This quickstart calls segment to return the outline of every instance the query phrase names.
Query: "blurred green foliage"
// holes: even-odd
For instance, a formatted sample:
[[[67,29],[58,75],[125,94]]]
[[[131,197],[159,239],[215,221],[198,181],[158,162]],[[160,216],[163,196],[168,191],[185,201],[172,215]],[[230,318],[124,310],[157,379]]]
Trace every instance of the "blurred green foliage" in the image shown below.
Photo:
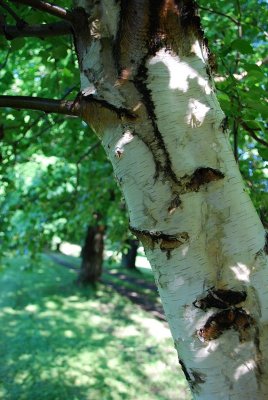
[[[108,228],[108,235],[112,241],[122,241],[127,235],[127,218],[119,191],[115,183],[111,167],[97,139],[86,125],[75,118],[53,115],[32,111],[21,111],[6,108],[0,110],[0,196],[1,200],[0,239],[2,249],[16,248],[18,252],[35,254],[45,246],[51,246],[52,241],[66,240],[81,244],[93,212],[101,211]],[[266,49],[268,12],[265,1],[241,0],[198,0],[204,28],[212,53],[216,55],[216,67],[215,77],[219,100],[227,117],[232,145],[248,190],[263,221],[267,227],[267,181],[268,167],[266,162],[268,153],[267,116],[267,61]],[[72,37],[66,36],[46,39],[22,38],[9,41],[0,35],[0,94],[19,95],[30,95],[44,97],[73,99],[79,90],[79,74]],[[54,17],[16,3],[16,13],[30,24],[56,21]],[[71,1],[57,1],[59,5],[71,8]],[[8,24],[14,24],[12,17],[5,11]],[[8,2],[13,9],[14,3]]]
[[[268,228],[268,124],[268,108],[267,99],[268,83],[267,79],[268,73],[267,41],[268,35],[268,16],[267,1],[263,0],[256,1],[250,0],[214,0],[210,1],[198,0],[203,26],[211,51],[215,56],[214,62],[215,66],[215,81],[218,97],[222,108],[226,115],[232,144],[237,161],[248,191],[266,228]]]

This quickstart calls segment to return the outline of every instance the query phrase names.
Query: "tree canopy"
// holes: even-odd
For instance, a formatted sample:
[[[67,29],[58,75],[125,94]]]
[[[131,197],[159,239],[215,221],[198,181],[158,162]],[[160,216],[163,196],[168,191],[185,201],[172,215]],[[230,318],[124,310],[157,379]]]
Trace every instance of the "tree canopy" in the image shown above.
[[[101,211],[105,216],[112,241],[126,236],[127,220],[119,191],[115,183],[111,167],[98,140],[86,125],[74,115],[59,115],[42,111],[24,110],[17,104],[16,109],[7,106],[1,109],[0,135],[1,147],[0,177],[1,181],[1,216],[0,241],[3,249],[14,248],[18,251],[35,253],[54,241],[67,240],[80,243],[94,211]],[[199,0],[199,6],[206,37],[209,43],[218,97],[226,116],[224,129],[229,130],[234,152],[247,188],[266,228],[267,226],[267,173],[268,142],[267,125],[267,67],[268,63],[265,46],[268,16],[264,1],[227,0],[209,1]],[[60,22],[55,16],[27,6],[22,2],[0,1],[0,43],[1,49],[0,70],[1,96],[30,96],[71,101],[79,94],[78,64],[68,22]],[[71,8],[71,1],[58,1],[57,5]],[[5,105],[5,98],[1,97],[1,106]]]

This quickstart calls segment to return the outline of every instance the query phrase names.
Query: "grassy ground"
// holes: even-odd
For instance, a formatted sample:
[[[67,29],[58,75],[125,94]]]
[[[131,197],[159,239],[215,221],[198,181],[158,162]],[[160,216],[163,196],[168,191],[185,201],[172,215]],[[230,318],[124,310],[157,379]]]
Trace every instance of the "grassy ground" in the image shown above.
[[[0,399],[11,400],[129,400],[185,400],[190,398],[183,375],[176,362],[176,355],[169,332],[165,325],[117,293],[101,284],[95,290],[78,287],[75,283],[76,273],[54,263],[47,257],[43,257],[43,263],[32,270],[24,270],[27,259],[12,259],[9,266],[0,266],[0,316],[1,320],[0,331]],[[146,279],[153,280],[148,274]]]

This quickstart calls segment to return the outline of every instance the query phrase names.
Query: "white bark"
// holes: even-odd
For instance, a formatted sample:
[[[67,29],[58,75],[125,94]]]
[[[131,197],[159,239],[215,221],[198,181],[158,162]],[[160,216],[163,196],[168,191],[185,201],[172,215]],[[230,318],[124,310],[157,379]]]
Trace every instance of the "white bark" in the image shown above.
[[[231,150],[229,142],[221,127],[223,116],[207,71],[208,63],[205,48],[195,35],[189,37],[188,51],[177,51],[163,46],[144,59],[143,69],[138,67],[144,52],[143,30],[137,21],[133,38],[121,39],[122,46],[120,60],[123,65],[119,77],[114,57],[114,42],[117,34],[120,15],[120,1],[102,1],[100,6],[93,1],[78,1],[90,14],[90,37],[85,47],[85,40],[77,43],[81,69],[81,82],[84,93],[94,94],[94,101],[89,103],[87,119],[102,139],[103,145],[113,165],[116,177],[123,190],[129,213],[131,228],[143,242],[147,256],[151,264],[178,354],[195,399],[202,400],[239,399],[268,399],[268,291],[267,247],[264,230],[246,192]],[[127,109],[138,116],[133,119],[112,108]],[[140,13],[144,12],[147,2],[136,1]],[[132,21],[128,20],[122,31],[131,32]],[[107,107],[100,107],[99,100],[107,102]],[[176,7],[171,10],[176,14]]]

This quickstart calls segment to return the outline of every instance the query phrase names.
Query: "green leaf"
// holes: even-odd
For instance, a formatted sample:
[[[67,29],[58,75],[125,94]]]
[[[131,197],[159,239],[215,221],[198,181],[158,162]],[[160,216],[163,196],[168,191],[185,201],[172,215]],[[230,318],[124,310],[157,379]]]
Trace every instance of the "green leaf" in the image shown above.
[[[249,41],[247,41],[243,39],[235,39],[231,44],[231,48],[235,50],[236,50],[242,54],[253,54],[253,49]]]
[[[24,48],[25,43],[25,39],[23,38],[16,38],[18,39],[14,39],[11,43],[11,50],[14,51],[20,50],[23,46]]]
[[[245,70],[248,72],[258,72],[262,74],[263,74],[263,71],[262,70],[258,65],[250,63],[244,63],[243,65]]]
[[[259,154],[263,159],[264,161],[268,161],[268,148],[259,148],[258,150]]]
[[[245,120],[245,122],[249,128],[256,130],[256,129],[261,130],[262,128],[260,124],[258,124],[260,123],[254,120]]]

